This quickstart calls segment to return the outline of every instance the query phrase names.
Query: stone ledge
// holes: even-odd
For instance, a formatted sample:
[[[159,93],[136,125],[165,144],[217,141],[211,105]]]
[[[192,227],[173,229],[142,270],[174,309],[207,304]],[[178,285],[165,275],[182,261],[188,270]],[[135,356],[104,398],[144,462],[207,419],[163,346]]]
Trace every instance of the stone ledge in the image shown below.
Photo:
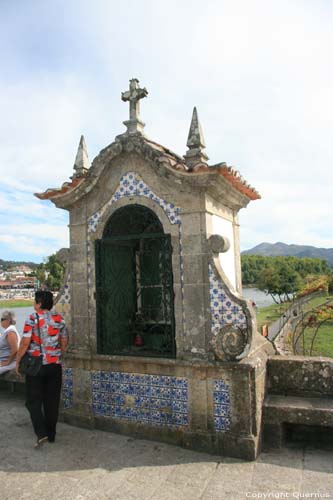
[[[333,398],[311,398],[287,396],[277,396],[271,395],[266,397],[263,406],[263,443],[265,451],[271,448],[281,448],[284,444],[287,434],[287,427],[289,424],[302,428],[313,429],[318,433],[320,428],[333,428]]]
[[[263,406],[263,412],[264,422],[275,423],[280,423],[278,422],[301,424],[327,426],[333,426],[333,399],[329,398],[307,398],[287,396],[274,396],[270,395],[265,400]]]

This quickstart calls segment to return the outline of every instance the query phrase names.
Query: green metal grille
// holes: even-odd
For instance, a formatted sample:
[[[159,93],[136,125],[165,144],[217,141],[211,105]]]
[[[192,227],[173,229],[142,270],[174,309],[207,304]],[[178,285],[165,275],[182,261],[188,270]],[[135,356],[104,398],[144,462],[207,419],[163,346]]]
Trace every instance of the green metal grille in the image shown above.
[[[152,211],[139,205],[131,205],[115,212],[106,226],[102,240],[96,240],[96,272],[98,352],[104,354],[134,355],[168,357],[175,357],[175,334],[171,236],[160,232],[163,226]]]

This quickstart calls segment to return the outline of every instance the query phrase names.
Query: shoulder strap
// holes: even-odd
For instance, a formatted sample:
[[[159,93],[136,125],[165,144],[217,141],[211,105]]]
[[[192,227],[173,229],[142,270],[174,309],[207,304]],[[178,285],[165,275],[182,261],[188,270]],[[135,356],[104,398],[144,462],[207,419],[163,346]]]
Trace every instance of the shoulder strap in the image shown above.
[[[41,342],[42,342],[40,329],[39,318],[39,316],[37,312],[36,311],[37,322],[38,328],[38,332],[40,341],[39,346],[40,351],[40,355],[42,355],[42,353]]]

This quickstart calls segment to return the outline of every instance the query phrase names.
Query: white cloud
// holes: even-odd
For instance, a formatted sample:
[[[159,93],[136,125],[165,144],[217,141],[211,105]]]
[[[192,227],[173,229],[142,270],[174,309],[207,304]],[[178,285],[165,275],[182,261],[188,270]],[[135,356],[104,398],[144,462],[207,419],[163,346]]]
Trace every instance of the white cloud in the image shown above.
[[[25,225],[21,228],[16,226],[14,231],[10,232],[9,226],[0,226],[0,247],[3,247],[3,251],[6,255],[5,259],[10,260],[28,260],[30,254],[33,261],[41,262],[46,257],[56,252],[61,248],[68,248],[69,244],[68,237],[68,229],[64,226],[57,226],[53,224],[48,225],[39,223],[32,225]],[[12,255],[15,255],[15,259],[13,259]]]
[[[212,164],[223,161],[235,166],[247,180],[259,190],[264,199],[252,203],[240,213],[242,247],[248,248],[265,240],[333,247],[333,225],[329,211],[333,180],[331,136],[333,71],[331,61],[333,5],[326,1],[293,0],[210,0],[203,6],[200,0],[171,0],[166,4],[154,0],[130,1],[98,0],[94,2],[71,0],[53,3],[36,0],[19,7],[12,1],[3,11],[0,34],[3,51],[2,68],[4,77],[0,83],[0,107],[2,111],[0,165],[1,182],[0,203],[1,229],[10,233],[20,220],[29,231],[17,233],[26,249],[35,247],[35,234],[29,224],[45,229],[44,243],[46,252],[48,239],[58,233],[63,245],[68,219],[64,212],[33,198],[33,193],[59,186],[70,178],[80,134],[85,134],[90,160],[125,129],[121,121],[127,119],[128,108],[120,99],[120,92],[126,89],[130,77],[137,76],[150,93],[141,106],[147,135],[182,155],[186,150],[186,141],[193,105],[197,106],[205,134],[208,155]],[[0,255],[18,250],[9,240],[1,239]]]

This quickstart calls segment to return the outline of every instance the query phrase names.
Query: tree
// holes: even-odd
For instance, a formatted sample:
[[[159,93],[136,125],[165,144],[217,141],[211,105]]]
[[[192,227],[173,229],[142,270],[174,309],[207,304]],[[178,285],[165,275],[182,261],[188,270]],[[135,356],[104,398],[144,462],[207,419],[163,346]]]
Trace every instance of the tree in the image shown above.
[[[276,256],[242,255],[242,281],[244,285],[250,285],[257,284],[261,278],[261,275],[265,269],[270,268],[278,269],[282,265],[286,265],[304,279],[309,275],[329,275],[331,272],[327,261],[316,258],[288,256]]]
[[[58,290],[61,286],[65,270],[65,264],[58,259],[57,254],[53,254],[46,259],[45,263],[39,264],[36,274],[38,279],[41,285],[47,286],[50,290]]]
[[[275,303],[280,303],[291,300],[301,288],[302,281],[298,273],[292,269],[289,265],[282,261],[281,261],[274,267],[270,267],[266,269],[261,273],[258,284],[258,288],[267,294],[271,295]]]
[[[275,303],[279,302],[275,297],[280,295],[280,278],[276,269],[272,267],[269,267],[262,272],[259,279],[258,284],[258,288],[263,291],[268,295],[271,295]]]

